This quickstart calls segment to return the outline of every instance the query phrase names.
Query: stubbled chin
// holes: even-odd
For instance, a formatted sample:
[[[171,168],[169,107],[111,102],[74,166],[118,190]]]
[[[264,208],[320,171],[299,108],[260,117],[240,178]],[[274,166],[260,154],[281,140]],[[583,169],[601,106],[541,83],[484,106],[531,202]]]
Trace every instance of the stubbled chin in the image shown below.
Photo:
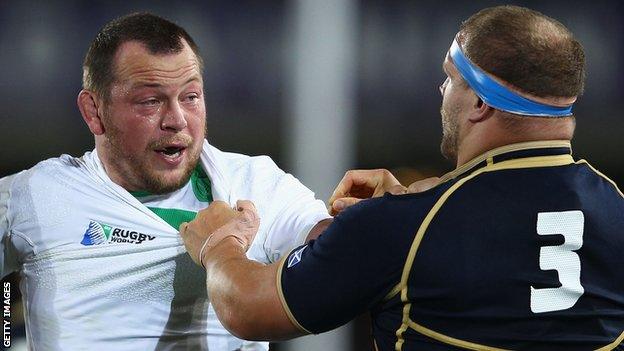
[[[164,170],[152,171],[148,179],[146,179],[148,191],[154,194],[163,194],[175,191],[183,187],[189,180],[194,167],[189,168],[184,168],[172,170]]]

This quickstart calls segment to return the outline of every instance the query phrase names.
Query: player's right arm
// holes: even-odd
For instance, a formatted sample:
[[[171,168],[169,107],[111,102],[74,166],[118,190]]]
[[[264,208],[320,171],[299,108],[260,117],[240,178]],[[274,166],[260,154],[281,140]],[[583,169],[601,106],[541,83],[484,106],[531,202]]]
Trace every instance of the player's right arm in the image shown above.
[[[249,340],[277,340],[301,335],[301,331],[292,324],[280,302],[276,285],[278,268],[278,263],[266,265],[246,258],[246,251],[258,229],[259,219],[253,203],[241,200],[237,203],[238,211],[232,210],[225,202],[215,201],[207,209],[200,211],[195,219],[189,223],[183,223],[180,227],[180,234],[191,257],[197,264],[205,266],[207,274],[207,287],[211,302],[221,322],[227,330],[238,337]]]
[[[277,340],[330,330],[347,322],[379,302],[400,279],[400,270],[408,251],[411,237],[395,227],[397,221],[384,222],[389,210],[382,204],[370,203],[337,218],[318,239],[294,250],[285,258],[276,263],[266,265],[246,259],[244,247],[241,242],[230,237],[212,245],[201,254],[207,273],[207,288],[211,301],[220,320],[231,333],[241,338],[251,340]],[[198,238],[206,234],[199,220],[188,224],[196,228],[191,230],[181,227],[181,234],[187,249],[194,256],[193,252],[201,252]],[[379,250],[379,236],[384,235],[384,250]]]

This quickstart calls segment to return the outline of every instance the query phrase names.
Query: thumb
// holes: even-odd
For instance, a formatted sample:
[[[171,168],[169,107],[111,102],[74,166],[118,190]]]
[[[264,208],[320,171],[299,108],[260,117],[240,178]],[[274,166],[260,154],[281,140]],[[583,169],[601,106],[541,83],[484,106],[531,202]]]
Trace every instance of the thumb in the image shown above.
[[[331,206],[332,206],[331,211],[333,215],[339,213],[345,209],[360,202],[363,199],[360,199],[352,197],[345,197],[334,201]]]
[[[395,195],[399,195],[406,194],[408,190],[405,186],[398,184],[400,185],[395,185],[386,190],[388,191],[387,192],[392,194]]]
[[[188,223],[186,222],[182,222],[179,227],[179,232],[181,236],[185,236],[186,235],[186,231],[188,226]]]
[[[438,185],[440,181],[440,178],[436,177],[431,177],[413,183],[409,185],[407,192],[410,193],[417,193],[426,191]]]

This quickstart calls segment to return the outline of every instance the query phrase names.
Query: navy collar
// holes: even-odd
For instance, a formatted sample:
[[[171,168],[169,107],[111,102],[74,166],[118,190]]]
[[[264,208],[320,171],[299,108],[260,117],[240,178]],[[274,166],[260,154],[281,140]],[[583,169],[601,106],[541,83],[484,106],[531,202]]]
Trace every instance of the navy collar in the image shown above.
[[[518,159],[537,157],[549,156],[572,155],[572,150],[570,141],[566,140],[554,140],[552,141],[543,141],[527,142],[508,145],[491,150],[473,159],[441,177],[441,182],[463,177],[472,173],[480,169],[500,162]]]

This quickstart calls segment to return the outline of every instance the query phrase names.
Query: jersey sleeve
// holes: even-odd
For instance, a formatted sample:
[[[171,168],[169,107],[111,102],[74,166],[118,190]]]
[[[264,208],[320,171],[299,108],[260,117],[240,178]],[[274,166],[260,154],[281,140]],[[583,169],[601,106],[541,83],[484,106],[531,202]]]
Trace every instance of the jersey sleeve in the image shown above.
[[[264,243],[265,250],[272,262],[278,261],[283,255],[287,253],[295,247],[303,244],[309,232],[319,222],[330,217],[323,201],[316,199],[314,193],[306,187],[290,174],[283,174],[273,193],[272,210],[273,214],[273,221],[267,227],[267,236]]]
[[[399,228],[392,221],[384,220],[384,212],[377,212],[377,206],[366,206],[363,202],[338,215],[328,228],[318,239],[296,249],[281,261],[278,276],[278,289],[282,303],[291,321],[303,331],[309,333],[319,333],[333,329],[347,322],[380,302],[392,289],[399,282],[403,264],[410,246],[412,228]]]

